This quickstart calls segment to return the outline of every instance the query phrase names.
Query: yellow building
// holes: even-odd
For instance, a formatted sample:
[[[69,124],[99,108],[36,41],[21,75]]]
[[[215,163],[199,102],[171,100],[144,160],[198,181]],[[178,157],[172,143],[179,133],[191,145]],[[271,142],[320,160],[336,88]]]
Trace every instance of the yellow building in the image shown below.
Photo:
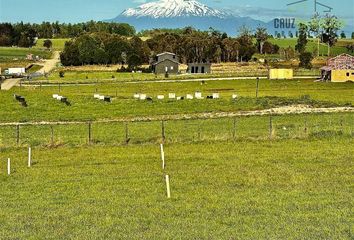
[[[332,70],[331,73],[331,81],[334,82],[345,82],[350,81],[354,82],[354,69],[350,70],[349,69],[347,70]]]
[[[342,54],[338,56],[330,59],[329,59],[327,63],[327,66],[321,68],[322,74],[322,80],[326,81],[337,82],[345,82],[350,81],[354,82],[354,57],[350,55],[346,54]]]
[[[293,79],[293,69],[270,69],[269,72],[269,79]]]

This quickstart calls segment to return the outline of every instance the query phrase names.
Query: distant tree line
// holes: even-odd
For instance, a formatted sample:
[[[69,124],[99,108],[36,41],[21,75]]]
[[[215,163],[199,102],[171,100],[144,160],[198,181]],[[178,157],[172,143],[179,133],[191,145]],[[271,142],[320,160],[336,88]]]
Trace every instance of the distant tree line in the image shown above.
[[[198,62],[210,62],[214,63],[225,62],[249,61],[256,52],[267,53],[271,54],[279,52],[279,47],[267,41],[268,35],[264,33],[264,29],[258,29],[255,35],[246,28],[241,28],[238,38],[231,38],[226,33],[222,33],[213,29],[206,31],[199,31],[187,26],[183,31],[167,32],[162,31],[158,34],[156,29],[153,35],[144,42],[137,36],[130,38],[125,37],[114,34],[102,33],[84,34],[66,43],[64,50],[61,55],[61,61],[65,65],[104,64],[129,64],[129,71],[143,64],[147,64],[158,54],[166,51],[176,53],[181,63]],[[257,40],[257,43],[254,42],[254,36]],[[262,30],[262,34],[256,34]]]
[[[31,24],[22,22],[13,24],[9,23],[0,23],[0,46],[8,46],[31,47],[35,44],[35,38],[44,38],[48,39],[55,38],[74,38],[80,36],[81,34],[98,32],[103,33],[107,33],[130,37],[136,34],[135,28],[129,24],[123,23],[116,23],[100,22],[91,21],[84,23],[70,24],[56,22],[52,23],[48,22],[44,22],[40,24]]]

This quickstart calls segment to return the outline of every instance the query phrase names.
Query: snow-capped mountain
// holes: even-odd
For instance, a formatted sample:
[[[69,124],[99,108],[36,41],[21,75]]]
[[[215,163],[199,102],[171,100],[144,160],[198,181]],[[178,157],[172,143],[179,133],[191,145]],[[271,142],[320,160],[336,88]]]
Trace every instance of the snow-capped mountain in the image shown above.
[[[258,26],[266,26],[269,24],[247,17],[240,17],[232,15],[225,11],[212,8],[203,4],[196,0],[157,0],[140,5],[135,8],[130,8],[124,11],[117,17],[108,21],[127,23],[133,25],[137,31],[159,28],[181,28],[189,26],[202,30],[207,30],[211,27],[220,31],[226,32],[231,35],[236,35],[237,31],[241,26],[245,25],[251,28],[254,28]]]
[[[124,11],[120,16],[131,17],[135,17],[139,18],[144,17],[161,18],[184,17],[212,17],[225,18],[229,16],[226,12],[219,10],[211,8],[195,0],[159,0],[161,1],[145,3],[141,5],[136,8],[130,8]]]

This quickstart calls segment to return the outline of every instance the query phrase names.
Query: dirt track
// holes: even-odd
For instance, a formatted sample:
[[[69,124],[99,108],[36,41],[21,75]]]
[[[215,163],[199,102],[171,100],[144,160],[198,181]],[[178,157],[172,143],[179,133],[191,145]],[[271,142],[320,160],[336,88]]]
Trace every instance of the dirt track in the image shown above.
[[[150,121],[173,120],[201,119],[211,119],[231,117],[252,116],[262,116],[271,114],[276,115],[298,114],[317,113],[337,113],[354,112],[354,107],[345,107],[323,108],[313,108],[309,106],[303,105],[295,105],[293,106],[287,106],[274,108],[270,109],[251,111],[228,112],[208,113],[180,114],[172,115],[164,115],[149,117],[131,117],[111,119],[105,119],[94,121],[92,122],[98,123],[121,122],[137,122]],[[0,123],[0,126],[30,125],[62,125],[83,124],[88,122],[86,121],[69,121],[67,122],[63,121],[53,122],[45,121],[40,122],[20,122],[22,123],[16,122]]]
[[[46,60],[43,61],[45,62],[39,65],[41,65],[44,67],[38,71],[39,73],[44,74],[51,72],[52,70],[56,68],[57,65],[60,61],[60,53],[59,51],[55,51],[53,54],[53,58]]]
[[[20,82],[21,79],[19,78],[14,78],[16,79],[10,78],[12,79],[6,79],[1,85],[1,90],[9,90]]]

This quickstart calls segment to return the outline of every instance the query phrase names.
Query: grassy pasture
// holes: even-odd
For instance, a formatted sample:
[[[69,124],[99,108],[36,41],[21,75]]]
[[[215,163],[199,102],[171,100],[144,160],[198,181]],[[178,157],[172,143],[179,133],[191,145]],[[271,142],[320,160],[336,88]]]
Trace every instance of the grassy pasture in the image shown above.
[[[62,51],[64,49],[65,43],[66,42],[70,40],[70,39],[65,38],[63,39],[49,39],[51,40],[53,45],[52,44],[52,48],[53,50]],[[40,49],[45,49],[45,47],[43,47],[44,41],[47,39],[38,39],[37,44],[36,42],[35,48]]]
[[[0,109],[0,122],[25,121],[92,120],[138,117],[147,116],[182,114],[209,112],[226,112],[262,109],[277,106],[303,103],[315,106],[324,106],[349,105],[354,103],[353,83],[317,83],[312,80],[274,81],[260,80],[259,100],[255,100],[256,80],[228,80],[226,81],[210,81],[203,85],[199,82],[155,83],[141,83],[135,84],[131,83],[86,85],[60,85],[60,94],[67,97],[73,106],[67,106],[51,98],[53,94],[59,93],[59,87],[55,85],[48,87],[33,86],[26,88],[17,87],[5,92],[0,92],[0,101],[8,103]],[[205,96],[214,92],[220,92],[221,100],[198,100],[172,101],[168,100],[156,101],[156,95],[163,94],[167,97],[168,92],[174,92],[178,95],[184,96],[188,93],[192,94],[196,91],[201,91]],[[155,98],[154,102],[139,101],[133,99],[133,93],[145,93]],[[109,104],[94,99],[93,95],[96,91],[101,94],[113,96],[113,102]],[[25,108],[21,107],[13,98],[14,93],[23,95],[26,99],[29,106]],[[232,101],[230,96],[236,92],[241,98],[236,101]],[[309,95],[312,100],[300,98],[305,95]],[[269,98],[271,96],[279,98]]]
[[[0,47],[0,61],[12,61],[13,59],[24,60],[25,60],[27,55],[29,54],[33,54],[34,56],[38,56],[45,59],[50,58],[52,54],[51,52],[38,49],[34,48],[27,48],[9,47]]]
[[[239,68],[235,68],[232,72],[223,73],[201,74],[192,74],[172,75],[168,78],[161,74],[157,75],[150,73],[118,73],[114,71],[65,71],[65,76],[62,78],[59,77],[59,70],[55,71],[48,76],[50,77],[42,77],[38,79],[35,79],[31,82],[36,83],[57,84],[58,82],[63,83],[109,83],[133,81],[140,81],[163,80],[179,80],[202,79],[225,78],[234,78],[251,77],[255,77],[255,71],[243,71]],[[303,69],[295,70],[295,76],[313,76],[314,78],[320,76],[320,71],[316,69],[310,70]],[[268,77],[268,71],[262,70],[257,72],[257,76],[262,77]],[[240,71],[236,70],[240,69]]]
[[[331,47],[331,56],[335,56],[340,54],[343,53],[347,53],[353,55],[353,53],[349,52],[345,47],[347,44],[354,43],[354,41],[352,40],[345,40],[339,39],[335,46]],[[287,38],[289,39],[269,39],[270,43],[276,44],[280,47],[285,48],[289,47],[289,46],[295,49],[295,45],[297,44],[297,39],[295,38],[291,38],[293,39]],[[307,45],[307,51],[312,52],[310,53],[317,52],[317,40],[315,39],[309,39],[309,41]],[[326,44],[321,43],[320,46],[320,55],[325,56],[326,56],[328,52]]]
[[[30,170],[26,166],[26,150],[22,148],[0,150],[0,193],[0,236],[4,239],[125,239],[258,239],[351,239],[353,230],[352,221],[352,185],[353,157],[352,138],[340,137],[307,140],[265,141],[249,141],[232,143],[218,142],[187,144],[175,144],[165,146],[167,165],[166,171],[162,171],[158,145],[105,146],[47,149],[37,148],[33,150],[34,165]],[[165,193],[164,174],[170,174],[172,198],[166,200]],[[12,175],[7,177],[5,160],[9,156],[12,160]]]
[[[257,116],[229,118],[203,119],[181,120],[169,120],[164,122],[164,132],[165,142],[169,144],[176,143],[190,143],[199,142],[222,141],[264,140],[270,138],[279,140],[282,139],[311,139],[317,137],[353,136],[354,117],[354,113],[339,113],[335,114],[309,114],[272,116],[272,126],[270,130],[270,116]],[[21,126],[19,130],[19,146],[39,146],[44,147],[67,146],[84,146],[91,144],[106,146],[111,145],[125,145],[128,137],[129,144],[157,144],[163,141],[161,121],[146,121],[142,122],[129,122],[91,123],[90,141],[89,138],[89,127],[88,123],[64,125],[29,125]],[[0,147],[12,147],[17,146],[17,130],[16,126],[0,126]]]

